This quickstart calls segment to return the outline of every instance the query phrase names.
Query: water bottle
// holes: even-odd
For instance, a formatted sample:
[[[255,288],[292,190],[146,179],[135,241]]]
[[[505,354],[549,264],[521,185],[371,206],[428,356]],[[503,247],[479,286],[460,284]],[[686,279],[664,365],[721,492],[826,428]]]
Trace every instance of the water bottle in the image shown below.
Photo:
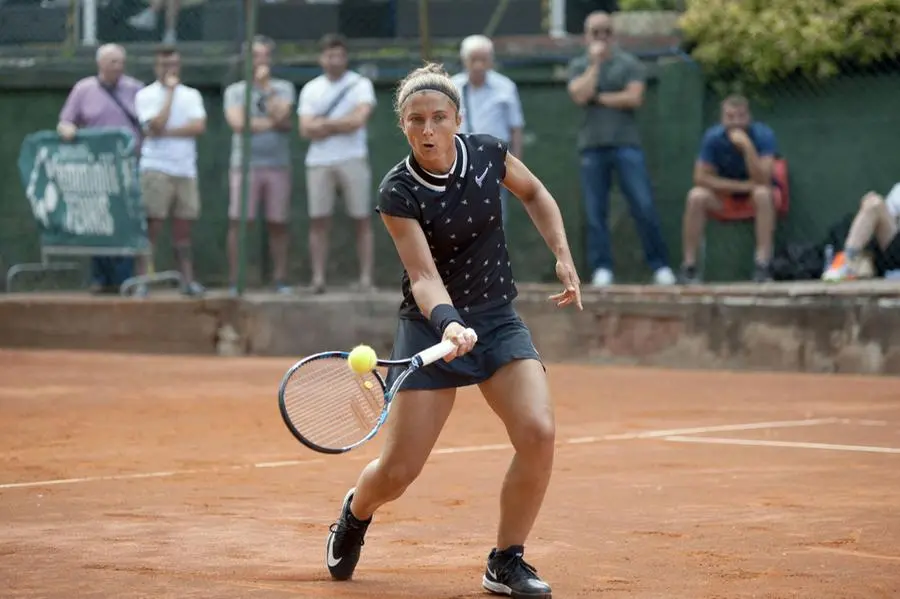
[[[824,265],[823,272],[828,270],[831,266],[834,259],[834,249],[833,245],[829,244],[824,247]]]

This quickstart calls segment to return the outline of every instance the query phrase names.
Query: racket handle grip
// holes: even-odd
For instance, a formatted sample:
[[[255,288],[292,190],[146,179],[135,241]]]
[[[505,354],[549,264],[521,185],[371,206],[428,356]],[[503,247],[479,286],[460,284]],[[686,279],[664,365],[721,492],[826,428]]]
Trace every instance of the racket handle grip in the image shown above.
[[[451,340],[445,340],[421,351],[418,355],[422,361],[423,366],[430,364],[438,360],[443,358],[454,350],[456,346]]]

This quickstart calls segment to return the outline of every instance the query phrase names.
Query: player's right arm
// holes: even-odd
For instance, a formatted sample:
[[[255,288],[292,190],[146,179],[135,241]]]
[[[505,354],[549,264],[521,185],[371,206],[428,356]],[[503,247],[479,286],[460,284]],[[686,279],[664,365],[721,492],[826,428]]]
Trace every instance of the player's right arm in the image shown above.
[[[409,216],[395,216],[385,212],[403,213],[392,208],[398,205],[408,205],[405,199],[395,197],[390,206],[385,204],[384,195],[379,212],[409,278],[412,294],[421,312],[427,319],[431,320],[432,313],[437,306],[452,306],[452,301],[434,262],[427,239],[422,228],[417,219]],[[470,351],[475,341],[466,332],[461,320],[457,322],[451,322],[443,330],[442,338],[452,340],[457,346],[457,351],[448,355],[445,360],[449,361]],[[395,195],[389,191],[388,196]]]
[[[423,315],[428,318],[436,305],[443,304],[453,304],[431,255],[427,239],[418,221],[410,218],[393,216],[382,213],[381,217],[393,241],[403,265],[409,277],[413,295]]]

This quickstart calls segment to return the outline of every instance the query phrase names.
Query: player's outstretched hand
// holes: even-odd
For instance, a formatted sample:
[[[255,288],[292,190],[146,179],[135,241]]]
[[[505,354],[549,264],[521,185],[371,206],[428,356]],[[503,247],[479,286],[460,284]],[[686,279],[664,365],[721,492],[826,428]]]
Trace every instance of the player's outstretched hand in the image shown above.
[[[476,336],[473,330],[464,327],[457,322],[451,322],[444,330],[443,339],[452,341],[457,346],[455,351],[445,356],[444,360],[448,362],[471,351],[476,341]]]
[[[571,304],[575,304],[579,310],[583,310],[581,296],[580,281],[574,265],[568,262],[557,261],[556,266],[556,274],[559,280],[564,285],[564,291],[560,293],[550,296],[550,299],[556,303],[558,307],[563,307]]]

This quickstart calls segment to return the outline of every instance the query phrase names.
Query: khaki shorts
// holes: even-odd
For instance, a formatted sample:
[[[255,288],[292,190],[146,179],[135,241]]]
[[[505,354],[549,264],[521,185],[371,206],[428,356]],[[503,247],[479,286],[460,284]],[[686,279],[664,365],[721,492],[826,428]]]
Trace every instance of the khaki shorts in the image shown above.
[[[140,180],[143,203],[148,219],[163,220],[170,216],[182,220],[197,220],[200,215],[200,200],[197,182],[196,178],[174,176],[158,171],[147,170],[140,173]]]
[[[285,224],[289,221],[292,181],[292,175],[290,167],[250,167],[249,172],[249,178],[247,214],[248,222],[255,221],[260,202],[264,203],[266,223]],[[228,215],[231,220],[239,220],[241,209],[242,172],[240,168],[232,168],[229,173],[230,197]]]
[[[367,158],[355,158],[331,165],[307,167],[307,186],[308,210],[310,218],[319,218],[332,216],[336,199],[339,191],[345,203],[347,213],[351,218],[358,219],[369,218],[371,211],[372,193],[371,186],[372,176]]]

